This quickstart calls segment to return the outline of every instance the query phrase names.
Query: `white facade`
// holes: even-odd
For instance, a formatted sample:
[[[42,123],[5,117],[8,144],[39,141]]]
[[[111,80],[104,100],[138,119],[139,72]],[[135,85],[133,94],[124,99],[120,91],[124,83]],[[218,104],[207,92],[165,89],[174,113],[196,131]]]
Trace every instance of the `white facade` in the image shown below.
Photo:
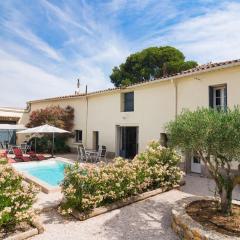
[[[190,71],[174,76],[134,85],[124,88],[113,89],[91,93],[39,100],[29,102],[29,111],[24,113],[20,123],[26,124],[32,111],[50,106],[58,106],[65,107],[69,105],[73,107],[75,112],[74,130],[82,130],[82,142],[88,148],[94,148],[98,137],[98,144],[106,146],[108,151],[119,155],[121,151],[123,135],[129,134],[129,138],[136,137],[136,146],[139,153],[144,150],[149,141],[160,138],[160,134],[165,132],[164,128],[167,123],[172,120],[185,109],[193,110],[199,107],[208,107],[210,101],[209,88],[217,86],[226,86],[226,101],[228,107],[232,107],[240,104],[240,61],[234,61],[224,64],[209,65],[211,67],[204,67],[194,71]],[[134,111],[130,112],[126,112],[122,111],[123,99],[123,94],[127,92],[134,92]],[[75,138],[71,138],[69,141],[70,146],[74,147]],[[135,130],[129,128],[126,131],[126,127],[135,127]]]

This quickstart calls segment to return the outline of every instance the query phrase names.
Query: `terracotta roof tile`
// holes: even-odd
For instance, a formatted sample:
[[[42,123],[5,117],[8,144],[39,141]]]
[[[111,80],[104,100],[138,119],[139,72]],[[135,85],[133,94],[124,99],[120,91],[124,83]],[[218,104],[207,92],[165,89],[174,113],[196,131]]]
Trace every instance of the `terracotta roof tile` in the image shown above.
[[[173,78],[177,76],[179,77],[196,73],[201,72],[205,70],[210,70],[218,67],[230,65],[235,64],[233,63],[240,64],[240,59],[237,59],[235,60],[226,61],[213,63],[212,62],[205,64],[199,65],[196,67],[188,70],[182,71],[178,73],[165,76],[160,78],[149,80],[141,81],[143,82],[134,83],[124,87],[108,88],[109,89],[100,90],[88,93],[87,96],[92,95],[99,94],[107,92],[115,91],[121,89],[127,88],[132,86],[139,85],[146,83],[151,82],[162,80],[167,80]],[[32,102],[36,102],[52,100],[57,100],[69,98],[75,98],[85,96],[87,95],[85,93],[83,94],[60,96],[51,98],[47,98],[38,100],[29,101],[30,103]]]

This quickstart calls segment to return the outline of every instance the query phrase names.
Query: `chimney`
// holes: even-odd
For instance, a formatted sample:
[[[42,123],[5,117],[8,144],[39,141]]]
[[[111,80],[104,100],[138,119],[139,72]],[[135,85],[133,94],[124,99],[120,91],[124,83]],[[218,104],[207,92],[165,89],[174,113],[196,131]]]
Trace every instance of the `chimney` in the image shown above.
[[[75,92],[75,96],[76,95],[80,94],[80,81],[81,80],[77,79],[77,88]]]

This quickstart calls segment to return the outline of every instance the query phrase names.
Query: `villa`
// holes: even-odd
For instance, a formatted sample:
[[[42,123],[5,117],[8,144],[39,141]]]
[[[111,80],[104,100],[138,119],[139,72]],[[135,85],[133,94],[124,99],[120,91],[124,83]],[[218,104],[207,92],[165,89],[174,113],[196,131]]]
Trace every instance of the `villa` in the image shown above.
[[[205,64],[178,74],[136,84],[121,88],[113,88],[100,91],[80,93],[72,95],[36,100],[27,101],[27,106],[24,110],[4,108],[0,108],[0,123],[26,124],[32,111],[50,106],[58,106],[65,107],[69,105],[74,108],[75,113],[74,122],[74,127],[75,137],[69,138],[68,143],[71,148],[75,149],[74,143],[81,142],[88,148],[95,148],[99,145],[103,145],[107,147],[109,156],[122,156],[126,158],[132,158],[139,152],[143,151],[150,140],[155,139],[161,139],[163,144],[167,144],[167,137],[165,133],[164,127],[166,123],[173,119],[185,109],[193,110],[199,107],[212,107],[217,108],[232,107],[240,104],[240,60],[234,60],[223,62]],[[186,160],[184,166],[186,172],[205,173],[205,169],[197,158],[186,155]]]

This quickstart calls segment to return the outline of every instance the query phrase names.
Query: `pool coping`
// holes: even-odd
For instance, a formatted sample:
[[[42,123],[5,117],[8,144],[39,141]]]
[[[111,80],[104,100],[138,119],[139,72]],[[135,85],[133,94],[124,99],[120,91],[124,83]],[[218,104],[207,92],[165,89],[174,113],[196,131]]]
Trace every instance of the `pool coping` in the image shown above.
[[[14,168],[17,172],[21,174],[26,182],[30,183],[34,183],[37,187],[39,187],[41,191],[48,194],[51,193],[59,192],[61,191],[61,187],[59,186],[52,186],[45,182],[27,173],[17,169],[18,168]],[[59,157],[55,157],[57,158],[51,158],[46,160],[38,161],[31,161],[31,163],[47,161],[51,160],[60,161],[70,164],[72,164],[75,162],[65,158]],[[18,163],[14,163],[12,164],[13,166],[19,164],[24,165],[30,163],[28,162],[22,162]]]

